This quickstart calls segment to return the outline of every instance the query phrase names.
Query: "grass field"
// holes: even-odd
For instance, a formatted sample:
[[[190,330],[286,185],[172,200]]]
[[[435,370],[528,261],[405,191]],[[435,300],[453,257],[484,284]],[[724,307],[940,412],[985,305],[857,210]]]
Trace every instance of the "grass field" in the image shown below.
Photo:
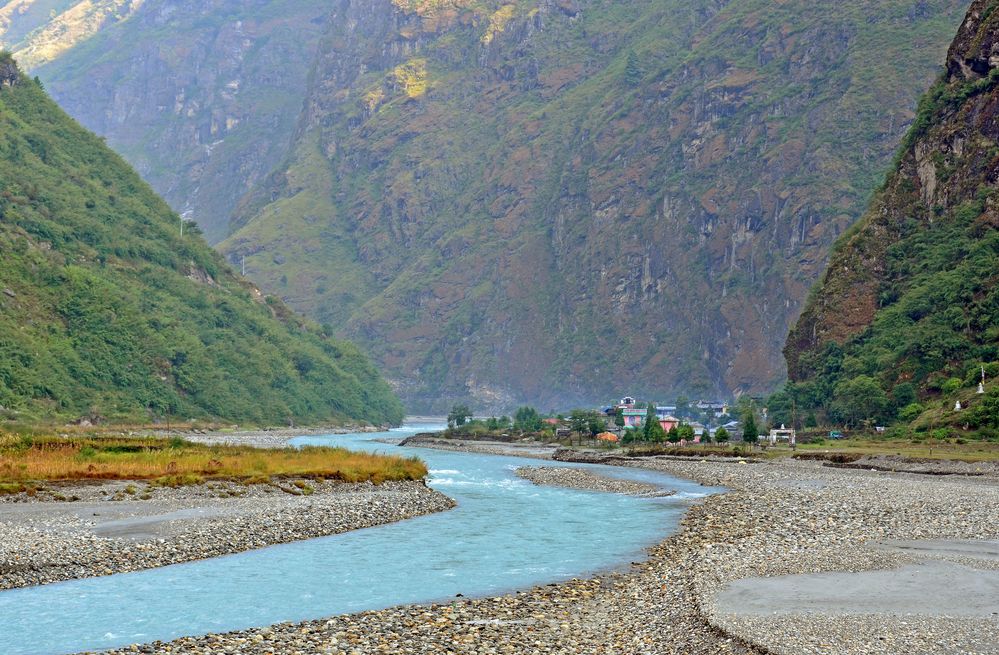
[[[796,452],[830,452],[877,456],[882,455],[898,456],[921,459],[948,459],[973,462],[978,461],[999,461],[999,443],[992,441],[968,441],[962,444],[955,441],[918,442],[899,440],[858,438],[842,440],[829,440],[819,443],[800,444]],[[782,449],[771,452],[783,452]]]
[[[0,492],[14,493],[36,487],[39,483],[90,480],[144,480],[171,486],[200,483],[210,480],[229,480],[253,484],[289,477],[337,480],[346,482],[419,480],[427,474],[426,466],[418,459],[359,453],[340,448],[310,447],[299,449],[263,449],[248,447],[199,445],[176,438],[172,439],[0,436]]]

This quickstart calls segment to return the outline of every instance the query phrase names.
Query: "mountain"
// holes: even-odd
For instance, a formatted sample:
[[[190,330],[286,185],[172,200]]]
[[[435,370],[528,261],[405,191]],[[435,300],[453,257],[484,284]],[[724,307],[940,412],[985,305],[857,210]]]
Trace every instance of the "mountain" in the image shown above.
[[[0,9],[0,39],[41,79],[55,100],[84,126],[106,137],[109,145],[125,157],[175,210],[197,221],[211,243],[227,235],[229,216],[241,196],[280,163],[286,152],[307,90],[307,78],[318,40],[326,22],[327,0],[13,0]]]
[[[363,2],[333,1],[293,144],[284,164],[239,205],[222,251],[269,291],[367,348],[412,407],[441,410],[458,398],[497,408],[528,400],[546,408],[615,397],[625,390],[648,397],[767,392],[783,379],[784,338],[837,237],[859,217],[912,119],[917,97],[928,87],[967,5],[957,0],[858,0],[846,3],[697,0],[374,0]]]
[[[22,65],[30,68],[54,60],[78,44],[84,42],[105,28],[129,18],[142,4],[144,0],[2,0],[0,7],[0,47],[14,51]]]
[[[8,53],[0,53],[0,274],[0,416],[21,421],[87,418],[146,422],[166,417],[221,419],[262,424],[354,420],[382,423],[401,421],[403,408],[368,360],[353,345],[330,338],[318,326],[295,316],[286,306],[235,275],[223,259],[208,246],[192,223],[183,230],[178,216],[103,141],[77,124],[47,97],[38,84],[21,73]]]
[[[866,420],[885,422],[898,418],[921,425],[956,423],[971,427],[989,427],[999,437],[999,387],[991,381],[988,395],[976,393],[983,367],[991,380],[999,374],[999,125],[999,1],[976,0],[971,7],[946,58],[946,71],[920,103],[917,118],[905,139],[894,167],[862,220],[837,242],[827,271],[813,291],[788,340],[785,349],[793,394],[801,407],[825,411],[832,420],[850,423]],[[955,399],[964,403],[961,412],[954,412]]]

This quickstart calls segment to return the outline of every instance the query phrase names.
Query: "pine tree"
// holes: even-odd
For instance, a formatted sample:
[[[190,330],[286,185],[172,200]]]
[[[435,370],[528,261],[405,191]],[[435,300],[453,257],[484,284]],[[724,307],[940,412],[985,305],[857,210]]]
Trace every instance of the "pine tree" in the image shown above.
[[[645,441],[650,441],[652,436],[653,425],[658,425],[658,416],[657,418],[655,403],[649,402],[643,426],[643,433]]]
[[[663,443],[667,438],[667,434],[658,420],[654,420],[649,435],[649,441],[656,443]]]
[[[638,87],[641,83],[644,75],[637,56],[634,51],[629,51],[626,62],[624,73],[624,82],[630,87]]]
[[[746,416],[744,420],[743,437],[743,441],[749,443],[755,443],[758,441],[759,433],[759,429],[758,429],[754,414],[750,412]]]

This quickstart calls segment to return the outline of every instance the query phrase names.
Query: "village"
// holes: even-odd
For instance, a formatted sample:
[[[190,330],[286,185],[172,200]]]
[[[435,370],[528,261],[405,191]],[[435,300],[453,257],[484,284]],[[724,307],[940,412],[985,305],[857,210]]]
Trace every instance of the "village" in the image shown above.
[[[650,444],[663,443],[680,446],[736,442],[769,445],[786,444],[794,448],[798,437],[795,430],[784,425],[769,426],[766,407],[762,407],[759,399],[743,398],[736,403],[702,400],[691,402],[683,398],[670,405],[638,400],[629,394],[616,402],[607,404],[595,409],[575,409],[566,414],[552,412],[543,416],[535,409],[527,406],[519,408],[512,418],[507,417],[473,418],[470,410],[465,405],[456,405],[448,417],[449,429],[464,434],[508,432],[531,433],[547,441],[565,441],[578,444],[589,441],[609,447],[646,443]]]

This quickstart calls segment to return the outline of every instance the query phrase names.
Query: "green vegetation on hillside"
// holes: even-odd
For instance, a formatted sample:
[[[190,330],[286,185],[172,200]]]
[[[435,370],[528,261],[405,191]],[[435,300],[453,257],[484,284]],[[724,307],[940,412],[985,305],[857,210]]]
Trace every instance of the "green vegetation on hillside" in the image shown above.
[[[399,422],[403,414],[401,405],[364,356],[353,345],[332,339],[318,327],[296,317],[278,300],[261,296],[253,286],[238,279],[189,223],[180,236],[180,220],[119,157],[62,112],[35,83],[18,74],[8,54],[0,55],[0,70],[11,71],[12,86],[0,82],[0,316],[0,404],[4,418],[22,420],[86,418],[148,422],[164,417],[213,418],[262,424],[348,420]]]
[[[999,74],[988,48],[999,41],[999,17],[995,4],[978,1],[972,7],[971,16],[986,17],[966,23],[948,57],[948,72],[921,101],[915,124],[904,142],[893,170],[866,217],[837,243],[830,266],[790,338],[786,349],[792,382],[769,403],[789,423],[793,412],[815,412],[826,422],[854,427],[899,423],[917,431],[947,436],[953,428],[999,439],[999,196],[996,181],[999,170],[999,137],[992,120],[999,97]],[[987,382],[985,395],[977,393],[984,369]]]

